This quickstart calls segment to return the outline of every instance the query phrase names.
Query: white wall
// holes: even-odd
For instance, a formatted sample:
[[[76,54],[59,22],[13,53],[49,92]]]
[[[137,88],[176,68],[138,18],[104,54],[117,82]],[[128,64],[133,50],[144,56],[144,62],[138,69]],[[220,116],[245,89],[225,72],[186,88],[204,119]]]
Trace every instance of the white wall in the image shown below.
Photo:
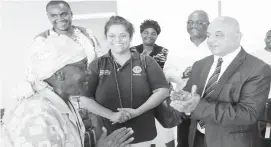
[[[1,1],[2,5],[0,5],[1,11],[0,15],[2,16],[1,23],[1,36],[0,47],[1,51],[0,56],[0,64],[1,70],[0,75],[2,83],[2,95],[5,99],[5,105],[9,105],[9,101],[12,87],[23,77],[22,73],[25,66],[24,63],[24,55],[34,36],[40,32],[51,27],[45,12],[45,6],[48,0],[33,0],[31,1],[21,1],[5,2]],[[141,43],[139,28],[140,24],[146,19],[153,19],[158,21],[162,28],[162,31],[157,41],[158,44],[164,46],[172,51],[176,51],[180,53],[185,53],[184,49],[179,48],[179,44],[184,40],[187,39],[186,24],[188,14],[197,9],[205,10],[209,15],[211,21],[218,15],[217,0],[118,0],[118,14],[128,19],[135,25],[136,31],[132,44],[136,45]],[[271,0],[222,0],[222,15],[226,15],[234,17],[239,20],[244,37],[243,36],[242,44],[248,52],[252,52],[264,48],[264,44],[263,40],[266,32],[271,28],[271,21],[267,18],[270,18],[269,9],[271,4]],[[103,32],[102,28],[106,19],[100,19],[98,24],[88,20],[75,22],[86,26],[90,25],[98,31]],[[92,12],[103,8],[110,9],[107,11],[113,11],[117,9],[112,9],[107,5],[102,5],[99,9],[86,7],[78,6],[74,5],[74,9],[80,13],[84,13],[86,9]],[[103,34],[97,34],[100,39],[103,39]]]
[[[2,38],[0,42],[0,50],[1,48],[0,59],[1,71],[0,73],[2,86],[0,96],[0,108],[12,106],[13,102],[11,98],[12,90],[19,81],[23,80],[23,72],[26,66],[25,59],[29,47],[33,38],[38,34],[52,27],[48,19],[46,14],[45,7],[49,0],[15,0],[9,1],[1,1],[2,5],[0,5],[1,13],[0,11],[2,23],[1,30],[0,34]],[[83,1],[67,0],[70,4],[73,11],[74,15],[110,12],[116,13],[116,1],[112,0],[107,1],[97,0],[87,1]],[[95,34],[99,34],[96,36],[103,42],[104,38],[102,33],[104,24],[107,19],[101,18],[95,18],[97,19],[74,20],[74,24],[86,27],[92,29]]]
[[[142,22],[146,19],[152,19],[158,21],[161,27],[161,33],[157,41],[157,44],[161,45],[171,50],[177,50],[180,52],[185,52],[185,50],[179,48],[179,44],[185,39],[187,40],[186,24],[187,20],[189,14],[198,9],[205,10],[209,15],[210,20],[214,19],[218,15],[217,0],[118,0],[118,14],[126,18],[132,22],[135,26],[136,32],[133,39],[133,45],[136,45],[142,43],[140,36],[139,27]]]
[[[136,33],[133,42],[134,45],[141,43],[141,40],[139,32],[139,27],[141,22],[145,19],[151,18],[158,21],[162,28],[162,32],[159,36],[157,43],[162,45],[166,47],[170,50],[177,51],[181,53],[185,53],[185,50],[178,48],[178,44],[182,43],[182,40],[187,38],[186,26],[187,16],[193,11],[197,9],[201,9],[206,11],[209,15],[211,21],[218,16],[218,0],[118,0],[118,14],[125,17],[129,20],[135,25],[136,29]],[[242,33],[243,33],[242,45],[247,51],[251,53],[264,48],[264,42],[263,42],[266,32],[271,29],[270,15],[269,11],[271,4],[271,0],[222,0],[222,15],[227,16],[231,16],[235,18],[239,21]]]
[[[249,53],[256,52],[257,50],[261,50],[265,48],[264,40],[266,32],[271,29],[271,22],[270,18],[271,16],[269,10],[270,10],[271,2],[270,0],[222,0],[222,15],[225,15],[234,17],[238,20],[240,24],[241,31],[243,34],[242,45]]]
[[[4,107],[12,105],[11,96],[12,89],[17,83],[19,81],[23,78],[23,73],[25,65],[25,60],[24,56],[26,52],[28,47],[31,43],[32,38],[41,32],[50,27],[50,24],[48,20],[45,12],[45,8],[46,2],[3,2],[2,11],[2,31],[1,33],[3,38],[1,41],[1,56],[2,54],[1,61],[1,70],[3,86],[3,91],[2,95],[4,99]]]

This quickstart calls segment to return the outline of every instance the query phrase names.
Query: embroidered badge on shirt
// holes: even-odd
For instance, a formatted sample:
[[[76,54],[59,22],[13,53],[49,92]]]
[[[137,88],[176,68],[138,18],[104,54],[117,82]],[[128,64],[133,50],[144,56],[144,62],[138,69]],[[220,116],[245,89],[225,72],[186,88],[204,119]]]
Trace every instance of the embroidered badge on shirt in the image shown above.
[[[134,68],[133,66],[132,72],[133,70],[133,75],[136,76],[141,76],[142,68],[139,66],[135,66]]]
[[[100,76],[105,75],[110,75],[111,73],[111,71],[109,70],[100,70],[99,76],[100,74]]]

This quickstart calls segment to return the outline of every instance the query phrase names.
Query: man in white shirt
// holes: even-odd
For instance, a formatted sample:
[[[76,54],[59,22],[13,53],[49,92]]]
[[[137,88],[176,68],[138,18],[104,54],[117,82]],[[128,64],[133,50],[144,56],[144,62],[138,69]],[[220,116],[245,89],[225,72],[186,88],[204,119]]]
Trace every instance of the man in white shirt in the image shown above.
[[[184,91],[190,91],[193,85],[197,85],[197,92],[192,92],[191,95],[192,98],[198,97],[200,100],[196,108],[191,114],[191,124],[189,132],[189,147],[258,147],[261,145],[257,130],[257,121],[261,113],[263,112],[270,88],[271,74],[271,67],[257,58],[247,53],[240,45],[242,34],[241,35],[238,21],[230,17],[217,17],[209,26],[207,32],[207,43],[209,48],[213,55],[205,58],[194,63],[192,70],[192,74],[188,81]],[[184,105],[185,105],[185,101],[179,105]]]
[[[191,68],[194,62],[203,58],[211,54],[206,43],[206,33],[209,22],[208,14],[204,11],[200,10],[196,10],[189,15],[187,23],[187,31],[189,35],[188,37],[187,35],[187,40],[181,40],[181,44],[179,48],[183,49],[182,50],[178,50],[178,52],[174,51],[170,52],[167,60],[164,67],[164,72],[168,81],[173,83],[174,85],[178,84],[178,86],[180,89],[185,86],[186,82],[187,81],[189,76],[183,73],[188,69],[192,69]],[[187,70],[187,72],[185,73],[187,73],[191,70]]]
[[[179,48],[182,49],[177,53],[173,52],[169,52],[168,57],[163,70],[165,74],[168,81],[171,82],[175,89],[181,89],[185,86],[190,74],[191,68],[194,62],[203,58],[211,54],[206,43],[206,33],[209,22],[208,14],[202,10],[196,10],[189,15],[187,23],[187,31],[189,35],[186,40],[181,40],[181,44]],[[190,120],[185,120],[182,124],[178,126],[178,147],[188,147],[188,135]]]

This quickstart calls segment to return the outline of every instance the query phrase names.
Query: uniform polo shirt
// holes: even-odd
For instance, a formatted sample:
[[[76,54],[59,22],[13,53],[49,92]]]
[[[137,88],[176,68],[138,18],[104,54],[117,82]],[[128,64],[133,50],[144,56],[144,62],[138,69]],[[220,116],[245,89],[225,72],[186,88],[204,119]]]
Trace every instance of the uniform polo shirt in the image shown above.
[[[124,108],[131,108],[131,102],[132,100],[132,108],[136,109],[148,100],[148,98],[152,95],[152,91],[153,91],[159,88],[168,88],[168,83],[160,67],[156,61],[152,57],[146,56],[146,70],[142,64],[139,53],[132,51],[132,56],[118,71],[115,63],[109,50],[109,53],[95,60],[91,63],[89,67],[90,75],[89,87],[90,91],[90,96],[96,101],[103,106],[117,113],[117,109],[121,107],[121,102]],[[133,137],[135,138],[134,143],[153,140],[157,135],[154,118],[154,110],[150,110],[137,117],[130,120],[124,123],[120,123],[113,125],[111,124],[110,120],[103,118],[103,124],[107,129],[109,133],[119,128],[124,127],[131,127],[135,132]],[[117,88],[117,82],[119,86],[120,96],[119,96]],[[131,93],[134,97],[131,99]]]

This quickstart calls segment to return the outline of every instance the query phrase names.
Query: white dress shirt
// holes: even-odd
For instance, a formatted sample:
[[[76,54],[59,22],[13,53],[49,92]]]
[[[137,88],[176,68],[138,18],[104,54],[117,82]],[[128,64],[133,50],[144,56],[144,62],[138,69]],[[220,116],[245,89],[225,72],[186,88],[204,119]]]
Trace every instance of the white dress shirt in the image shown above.
[[[223,57],[221,57],[214,55],[214,61],[212,65],[206,81],[205,84],[204,89],[201,95],[201,97],[202,97],[205,90],[205,88],[209,79],[214,72],[216,68],[218,61],[219,58],[222,58],[223,60],[223,62],[221,66],[221,70],[218,78],[218,81],[223,74],[227,68],[237,55],[241,50],[241,47],[240,47],[234,51],[233,52],[228,54]],[[197,124],[197,128],[200,132],[204,134],[205,132],[205,128],[202,129],[199,124],[198,122]]]
[[[207,56],[211,55],[211,53],[207,45],[206,40],[198,46],[196,46],[190,39],[188,35],[187,39],[188,38],[187,40],[182,40],[179,47],[177,47],[181,50],[174,50],[176,51],[171,50],[168,55],[167,60],[165,63],[163,71],[168,81],[173,83],[175,88],[176,85],[178,85],[178,90],[179,88],[181,89],[185,86],[188,79],[182,79],[183,73],[187,67],[191,66],[191,68],[195,61],[199,60]]]

